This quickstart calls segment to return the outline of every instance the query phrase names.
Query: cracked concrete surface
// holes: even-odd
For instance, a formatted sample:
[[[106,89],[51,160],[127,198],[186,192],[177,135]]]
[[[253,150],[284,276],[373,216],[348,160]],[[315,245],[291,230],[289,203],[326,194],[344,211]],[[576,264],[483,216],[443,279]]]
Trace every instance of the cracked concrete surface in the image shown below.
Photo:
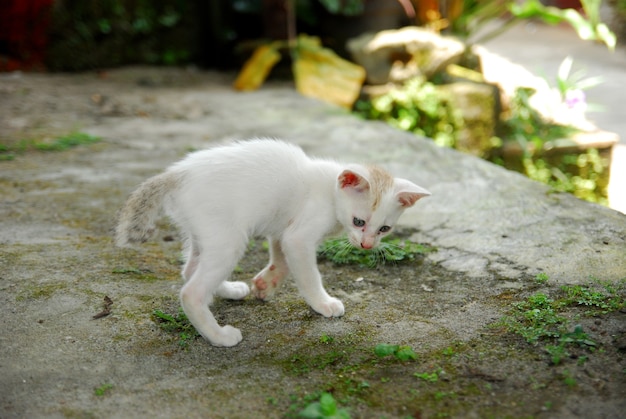
[[[561,284],[583,284],[591,277],[616,283],[626,278],[626,215],[561,194],[553,194],[544,186],[473,157],[436,147],[433,143],[376,122],[363,121],[339,109],[300,96],[287,84],[271,84],[254,93],[236,93],[230,89],[231,75],[170,69],[130,68],[96,74],[3,76],[0,80],[0,139],[8,144],[77,130],[100,136],[103,142],[58,153],[25,152],[0,165],[0,403],[0,417],[291,417],[314,395],[329,390],[358,417],[488,417],[614,417],[626,408],[625,313],[618,312],[596,319],[580,318],[603,346],[585,365],[549,366],[544,353],[516,337],[491,328],[513,303],[538,290],[533,277],[542,272],[551,278],[544,292],[556,292]],[[230,323],[242,329],[245,341],[233,349],[212,348],[202,340],[193,340],[186,350],[179,349],[176,335],[161,330],[150,315],[154,309],[178,312],[179,250],[176,233],[164,220],[158,237],[137,250],[116,250],[110,240],[116,212],[132,188],[190,151],[226,140],[256,136],[279,137],[300,144],[309,154],[359,162],[374,162],[429,189],[434,194],[401,217],[402,230],[413,239],[439,248],[411,264],[366,269],[320,262],[329,292],[345,300],[347,313],[342,319],[325,319],[311,313],[290,283],[271,303],[217,301],[214,311],[222,324]],[[381,342],[411,345],[419,355],[416,364],[397,364],[372,359],[371,348]],[[266,262],[261,243],[251,249],[233,277],[248,281]],[[438,384],[426,385],[412,375],[444,366],[447,374]],[[104,295],[113,299],[112,314],[96,321],[90,318],[101,310]],[[575,374],[577,388],[562,385],[564,374]],[[336,342],[325,346],[319,342],[322,335],[332,336]],[[101,397],[93,391],[107,384],[112,387]],[[455,348],[457,357],[443,357],[445,348]],[[367,381],[368,387],[350,386]]]

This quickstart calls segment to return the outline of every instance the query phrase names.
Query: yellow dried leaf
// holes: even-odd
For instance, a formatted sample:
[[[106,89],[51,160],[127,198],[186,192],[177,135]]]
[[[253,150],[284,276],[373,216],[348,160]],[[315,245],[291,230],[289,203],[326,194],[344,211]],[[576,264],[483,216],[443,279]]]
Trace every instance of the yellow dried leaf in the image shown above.
[[[267,77],[267,76],[276,63],[280,60],[280,54],[275,48],[270,45],[262,45],[257,48],[249,60],[245,63],[233,85],[235,89],[243,91],[257,90]]]
[[[345,60],[338,56],[331,50],[322,47],[316,38],[300,36],[298,42],[294,56],[293,71],[297,90],[303,95],[312,97],[344,107],[351,108],[359,95],[366,73],[362,67]]]

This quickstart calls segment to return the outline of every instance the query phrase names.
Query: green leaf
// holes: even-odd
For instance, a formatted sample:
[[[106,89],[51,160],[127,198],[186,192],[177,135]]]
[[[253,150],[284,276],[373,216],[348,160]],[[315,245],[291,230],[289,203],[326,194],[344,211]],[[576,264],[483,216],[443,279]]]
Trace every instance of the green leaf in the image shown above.
[[[323,393],[320,398],[320,402],[314,402],[305,407],[298,415],[300,418],[311,419],[350,419],[349,412],[345,409],[338,408],[336,401],[330,393]]]
[[[407,346],[401,346],[395,353],[395,355],[398,359],[402,361],[414,360],[418,359],[416,354],[412,349],[411,347]]]
[[[160,310],[157,309],[153,311],[154,316],[164,321],[170,322],[172,323],[176,323],[176,319],[172,316],[163,312]]]
[[[398,351],[399,347],[398,345],[382,344],[378,344],[375,348],[375,352],[376,356],[381,357],[392,355]]]
[[[328,416],[333,415],[337,412],[337,405],[335,400],[330,393],[323,393],[320,399],[320,404],[321,410],[323,414]]]
[[[591,40],[596,39],[595,35],[595,31],[593,25],[588,21],[577,11],[573,9],[567,9],[563,11],[563,19],[567,21],[576,31],[579,37],[584,40]]]
[[[599,40],[600,40],[606,44],[608,48],[612,51],[615,49],[616,43],[616,35],[609,29],[607,25],[603,23],[599,23],[596,27],[596,34]]]
[[[306,419],[318,419],[324,417],[319,402],[315,402],[306,406],[303,410],[299,412],[298,417]]]

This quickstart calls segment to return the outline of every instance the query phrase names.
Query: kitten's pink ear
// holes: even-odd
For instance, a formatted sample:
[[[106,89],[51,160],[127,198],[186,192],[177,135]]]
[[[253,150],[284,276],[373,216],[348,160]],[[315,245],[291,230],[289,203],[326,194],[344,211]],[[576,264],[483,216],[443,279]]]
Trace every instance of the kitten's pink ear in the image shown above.
[[[369,182],[365,178],[354,171],[346,169],[339,175],[338,179],[339,187],[342,189],[347,188],[351,188],[356,190],[356,191],[360,192],[369,188]]]
[[[407,208],[412,206],[420,199],[431,195],[431,193],[425,189],[407,180],[401,179],[396,179],[396,195],[397,199],[401,206]]]

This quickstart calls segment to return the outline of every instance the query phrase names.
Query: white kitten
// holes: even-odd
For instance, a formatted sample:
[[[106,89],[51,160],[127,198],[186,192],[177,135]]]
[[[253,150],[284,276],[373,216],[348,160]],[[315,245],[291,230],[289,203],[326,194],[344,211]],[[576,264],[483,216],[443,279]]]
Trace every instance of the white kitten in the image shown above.
[[[168,214],[186,238],[186,262],[181,274],[186,282],[180,293],[182,307],[191,322],[202,336],[215,346],[234,346],[242,340],[241,331],[231,326],[220,327],[209,309],[214,293],[223,298],[242,299],[251,291],[246,283],[226,281],[245,251],[251,237],[266,236],[270,245],[270,262],[253,280],[252,291],[257,298],[264,300],[272,296],[286,275],[291,272],[303,297],[314,310],[327,317],[344,315],[344,307],[341,301],[328,295],[323,286],[316,262],[316,251],[324,236],[347,230],[350,242],[355,246],[369,249],[378,245],[380,239],[389,233],[403,211],[431,193],[407,180],[394,178],[381,168],[309,158],[296,146],[276,140],[258,139],[210,149],[193,153],[164,172],[147,180],[132,193],[121,211],[116,240],[119,246],[146,241],[154,230],[160,207],[164,206]]]

